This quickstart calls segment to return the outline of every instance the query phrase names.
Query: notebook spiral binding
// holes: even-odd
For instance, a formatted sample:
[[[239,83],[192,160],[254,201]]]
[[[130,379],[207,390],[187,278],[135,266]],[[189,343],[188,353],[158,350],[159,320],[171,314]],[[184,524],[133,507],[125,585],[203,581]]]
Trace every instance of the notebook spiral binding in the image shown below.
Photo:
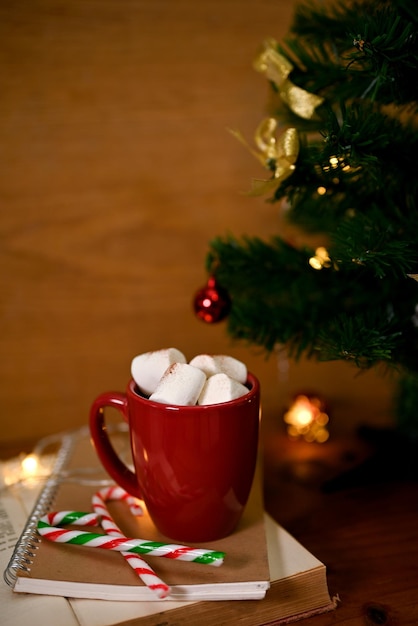
[[[19,538],[3,576],[5,581],[9,586],[13,587],[16,581],[17,576],[16,571],[21,570],[30,571],[30,567],[36,555],[40,539],[37,535],[37,525],[39,518],[47,513],[55,497],[60,481],[60,475],[66,463],[76,439],[73,433],[61,436],[61,444],[54,465],[51,475],[47,480],[30,514],[27,522]]]

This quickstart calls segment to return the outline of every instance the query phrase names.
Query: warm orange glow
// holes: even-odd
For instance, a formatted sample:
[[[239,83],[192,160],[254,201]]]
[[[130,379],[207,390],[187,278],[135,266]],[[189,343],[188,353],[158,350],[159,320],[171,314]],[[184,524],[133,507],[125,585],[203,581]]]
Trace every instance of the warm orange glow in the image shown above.
[[[325,267],[331,267],[331,260],[325,247],[322,246],[315,249],[315,255],[309,259],[309,263],[314,269],[319,270]]]
[[[21,463],[22,469],[22,473],[24,478],[30,478],[36,475],[38,471],[39,467],[39,461],[37,455],[31,454],[23,458]]]
[[[287,432],[290,437],[295,438],[302,438],[309,442],[314,442],[323,443],[330,437],[326,427],[329,421],[329,417],[324,410],[322,401],[318,398],[311,396],[300,394],[295,399],[291,406],[284,416],[284,420],[287,425]]]

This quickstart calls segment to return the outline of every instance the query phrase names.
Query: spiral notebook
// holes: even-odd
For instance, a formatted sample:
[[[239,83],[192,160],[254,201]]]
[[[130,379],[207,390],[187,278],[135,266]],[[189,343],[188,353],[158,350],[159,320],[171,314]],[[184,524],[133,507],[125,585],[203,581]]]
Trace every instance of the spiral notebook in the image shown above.
[[[153,624],[153,615],[170,614],[181,624],[182,615],[178,613],[185,610],[188,620],[197,609],[200,620],[206,611],[211,616],[215,605],[225,611],[242,611],[243,616],[248,613],[248,599],[260,600],[269,614],[273,608],[275,620],[290,616],[294,618],[307,612],[322,612],[335,608],[328,593],[325,566],[263,512],[261,493],[257,479],[241,523],[231,536],[205,547],[226,552],[225,564],[217,568],[190,563],[182,563],[154,557],[152,565],[158,573],[173,589],[172,601],[156,601],[152,593],[137,577],[119,553],[84,547],[59,544],[39,539],[36,530],[37,520],[49,510],[88,510],[91,497],[107,478],[100,467],[88,438],[71,435],[64,438],[51,478],[46,483],[14,551],[5,573],[5,580],[17,592],[42,594],[84,599],[71,601],[74,611],[87,614],[83,623],[87,623],[102,610],[101,625],[114,624],[121,619],[109,621],[113,607],[124,605],[130,608],[137,606],[134,624]],[[111,513],[128,536],[135,536],[137,522],[120,502],[114,502]],[[146,517],[139,519],[141,536],[152,538],[158,537],[151,521]],[[118,443],[121,454],[126,446],[126,435],[122,434]],[[122,618],[123,610],[115,613]]]

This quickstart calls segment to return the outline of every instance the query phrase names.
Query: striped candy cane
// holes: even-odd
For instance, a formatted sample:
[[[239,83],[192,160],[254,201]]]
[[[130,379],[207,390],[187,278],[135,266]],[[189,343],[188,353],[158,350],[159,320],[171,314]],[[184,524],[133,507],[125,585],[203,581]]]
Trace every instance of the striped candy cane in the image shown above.
[[[134,516],[142,515],[143,512],[136,499],[131,496],[119,486],[113,486],[102,489],[94,495],[92,501],[93,509],[97,516],[100,516],[100,523],[107,535],[121,538],[125,537],[110,515],[105,502],[111,500],[120,500],[125,501]],[[171,588],[163,581],[157,575],[144,559],[137,555],[127,552],[122,552],[121,554],[148,588],[149,588],[161,599],[165,598],[170,594]]]
[[[37,527],[38,533],[42,536],[51,541],[119,551],[148,587],[162,599],[170,593],[170,588],[155,573],[139,555],[145,554],[185,561],[218,566],[222,564],[225,556],[224,552],[195,548],[181,545],[127,538],[123,534],[110,515],[105,504],[106,500],[116,499],[126,501],[134,515],[142,515],[142,510],[135,499],[119,487],[109,487],[101,490],[93,496],[94,513],[71,511],[52,512],[40,518]],[[58,527],[70,524],[88,526],[96,526],[101,525],[107,535],[77,530],[68,530]]]
[[[40,518],[37,527],[39,534],[52,541],[86,546],[112,550],[121,552],[125,551],[138,554],[147,554],[151,556],[158,556],[172,559],[216,566],[222,565],[225,552],[202,549],[180,545],[149,541],[141,539],[122,537],[109,538],[105,535],[83,531],[61,529],[55,526],[64,523],[69,517],[72,521],[66,523],[78,523],[77,520],[84,517],[86,513],[71,511],[63,511],[50,513]]]

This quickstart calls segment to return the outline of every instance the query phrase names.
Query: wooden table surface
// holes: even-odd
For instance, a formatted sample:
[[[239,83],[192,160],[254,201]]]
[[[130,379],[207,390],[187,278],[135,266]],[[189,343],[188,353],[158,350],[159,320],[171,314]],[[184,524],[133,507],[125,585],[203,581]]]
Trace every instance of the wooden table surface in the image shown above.
[[[290,442],[282,436],[273,436],[265,442],[265,500],[267,510],[316,556],[326,564],[330,594],[340,596],[337,611],[303,620],[304,626],[326,626],[340,624],[346,626],[416,626],[418,622],[418,482],[406,476],[396,477],[396,468],[391,466],[396,456],[387,455],[386,469],[381,471],[381,481],[366,470],[374,460],[359,443],[346,441],[321,445],[306,444],[299,441]]]

